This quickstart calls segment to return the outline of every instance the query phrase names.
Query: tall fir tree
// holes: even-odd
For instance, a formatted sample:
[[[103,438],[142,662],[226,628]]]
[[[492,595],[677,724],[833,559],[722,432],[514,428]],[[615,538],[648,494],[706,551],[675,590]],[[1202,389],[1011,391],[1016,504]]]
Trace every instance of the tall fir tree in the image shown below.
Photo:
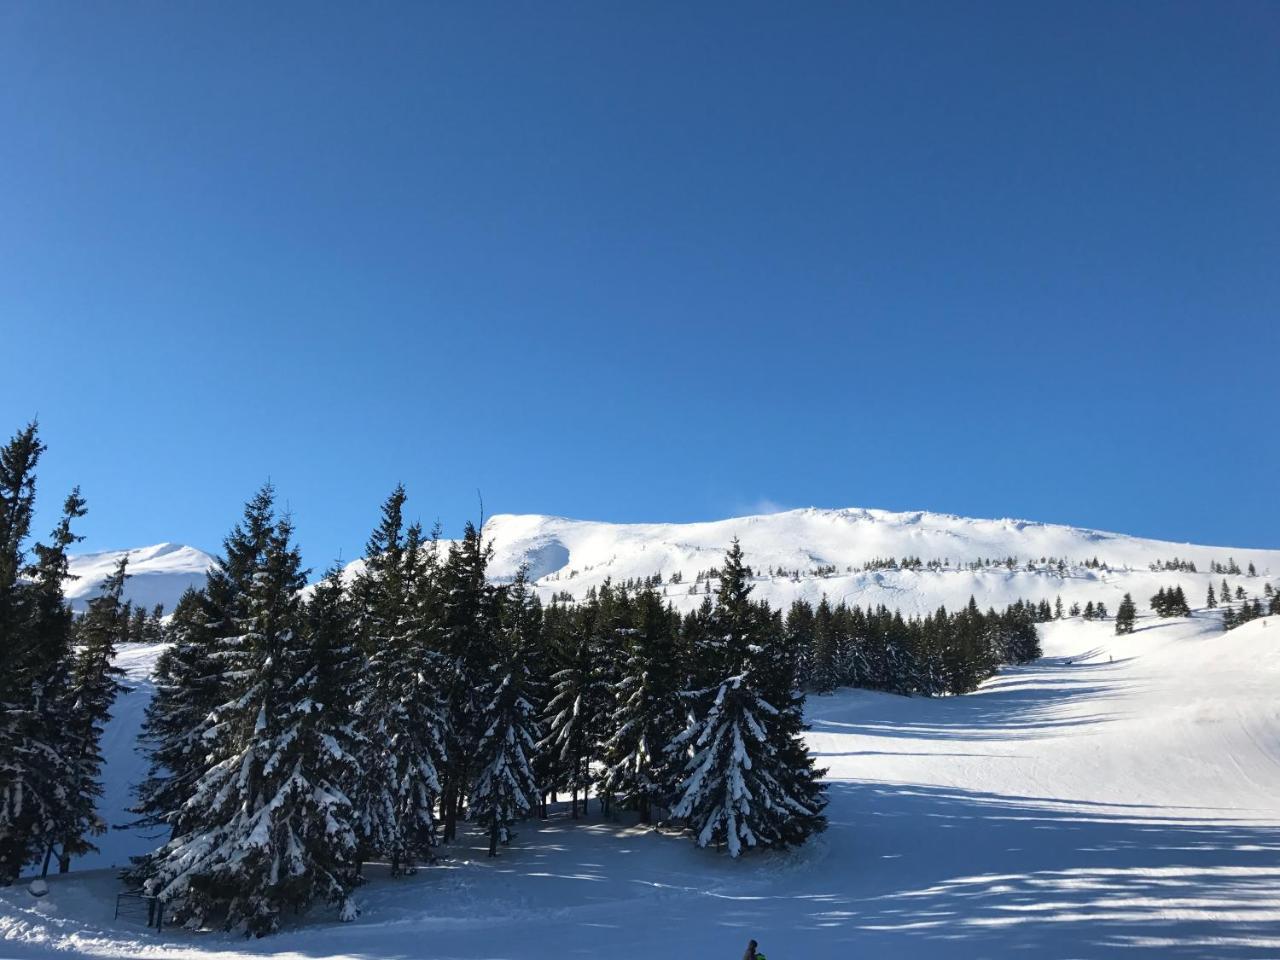
[[[348,803],[340,787],[344,763],[312,695],[316,682],[314,655],[302,623],[299,594],[306,581],[289,520],[274,517],[274,493],[268,485],[246,507],[246,523],[231,536],[260,525],[266,528],[254,561],[244,571],[248,586],[235,604],[236,615],[219,625],[227,699],[215,709],[204,731],[209,765],[182,809],[181,833],[146,863],[145,890],[169,904],[175,920],[197,926],[220,920],[224,926],[260,936],[277,929],[283,908],[304,909],[318,896],[333,900],[350,916],[345,901],[355,844]]]
[[[466,794],[474,778],[473,760],[484,725],[483,715],[488,704],[483,693],[488,677],[488,668],[495,660],[495,595],[487,580],[487,566],[493,550],[482,542],[481,531],[468,521],[462,539],[452,544],[441,573],[443,666],[441,672],[445,718],[447,763],[441,803],[445,840],[452,840],[464,811]]]
[[[793,669],[782,682],[767,675],[777,666],[770,637],[783,635],[774,622],[762,622],[763,613],[750,599],[750,575],[736,539],[726,556],[708,631],[727,671],[716,685],[687,693],[694,706],[694,720],[668,748],[687,757],[672,815],[689,823],[699,846],[723,843],[734,858],[746,847],[779,846],[800,842],[814,829],[822,828],[823,790],[797,730],[787,720],[790,703],[771,703],[766,696],[791,698],[778,685],[795,679]]]
[[[70,721],[66,734],[71,791],[64,812],[64,821],[56,839],[59,849],[59,872],[67,872],[72,856],[80,856],[98,850],[89,838],[104,833],[108,826],[97,813],[97,805],[103,794],[101,775],[105,760],[101,748],[101,739],[117,695],[127,690],[119,681],[125,672],[114,664],[115,644],[122,631],[123,608],[122,595],[127,574],[127,554],[103,583],[100,594],[89,602],[87,611],[75,626],[78,648],[74,658],[69,695],[72,705]],[[53,847],[52,841],[41,872],[46,872]]]
[[[491,666],[489,680],[484,691],[487,702],[482,715],[484,727],[477,744],[474,760],[475,778],[470,791],[469,818],[485,826],[489,841],[489,856],[496,856],[499,843],[508,840],[511,824],[532,814],[538,805],[540,793],[534,765],[539,735],[536,681],[529,669],[530,656],[538,641],[539,605],[522,568],[506,593],[503,609],[504,623],[497,645],[498,660]]]
[[[681,665],[684,659],[679,649],[679,618],[662,600],[654,588],[647,587],[636,596],[633,611],[634,625],[627,638],[624,662],[611,721],[612,733],[603,747],[606,791],[620,794],[623,804],[639,812],[642,821],[649,822],[655,807],[665,806],[671,795],[676,772],[665,748],[683,727],[683,712],[679,694],[682,683]]]
[[[418,526],[404,530],[403,509],[406,498],[404,487],[398,486],[383,504],[381,522],[368,541],[363,569],[352,586],[360,647],[366,659],[355,716],[359,743],[358,765],[361,773],[353,794],[363,859],[375,855],[390,860],[393,874],[414,869],[417,862],[430,858],[439,839],[434,807],[441,792],[440,767],[445,760],[444,723],[440,709],[438,653],[433,648],[436,614],[425,607],[431,594],[423,580],[432,573]]]
[[[1115,634],[1120,635],[1134,633],[1137,610],[1130,594],[1126,593],[1117,610],[1115,622]]]
[[[136,801],[131,811],[140,817],[134,825],[143,827],[168,826],[170,840],[177,834],[181,811],[207,767],[203,736],[205,719],[223,700],[223,667],[216,655],[216,636],[209,601],[203,590],[188,587],[177,603],[165,632],[170,645],[157,659],[152,678],[153,694],[146,708],[138,747],[148,758],[148,775],[135,787]]]
[[[34,545],[34,562],[28,558],[28,544],[35,503],[37,465],[44,449],[34,422],[18,432],[0,451],[0,884],[12,883],[27,862],[46,853],[65,830],[67,812],[76,787],[74,772],[68,761],[73,703],[70,699],[72,615],[64,599],[64,585],[70,578],[67,549],[79,539],[72,531],[73,522],[86,513],[78,488],[65,499],[61,517],[48,543]]]

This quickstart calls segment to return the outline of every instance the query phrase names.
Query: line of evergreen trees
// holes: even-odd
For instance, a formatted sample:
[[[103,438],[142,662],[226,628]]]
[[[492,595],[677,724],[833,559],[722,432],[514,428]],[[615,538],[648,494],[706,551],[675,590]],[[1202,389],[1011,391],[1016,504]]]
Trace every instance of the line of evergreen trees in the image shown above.
[[[907,695],[956,695],[972,691],[1003,664],[1030,662],[1041,655],[1035,623],[1049,612],[1020,601],[999,612],[992,609],[983,614],[972,597],[965,609],[952,614],[944,608],[922,618],[908,618],[883,606],[866,610],[841,604],[833,607],[825,598],[815,607],[803,600],[792,603],[783,630],[800,657],[800,680],[805,688],[820,693],[844,686],[881,690]]]
[[[1172,588],[1161,588],[1150,599],[1151,608],[1160,618],[1183,617],[1189,617],[1191,613],[1190,606],[1180,585]]]
[[[78,624],[73,617],[63,589],[69,580],[68,549],[80,539],[72,525],[86,514],[86,505],[77,488],[67,496],[52,535],[45,542],[31,543],[31,530],[36,498],[36,468],[45,449],[32,422],[0,449],[0,884],[12,883],[29,863],[40,863],[45,873],[56,853],[60,871],[68,869],[71,857],[95,850],[91,838],[107,829],[94,809],[101,794],[101,732],[120,686],[113,662],[115,641],[128,626],[121,598],[127,563],[122,559]]]
[[[824,826],[825,791],[803,741],[800,658],[778,615],[750,599],[750,574],[736,543],[726,556],[718,591],[696,613],[681,618],[650,584],[635,591],[607,584],[581,604],[543,606],[522,572],[511,584],[493,585],[485,575],[490,553],[473,525],[446,552],[416,524],[405,525],[403,487],[388,497],[358,573],[347,581],[336,568],[308,592],[289,517],[279,517],[269,485],[247,504],[203,590],[186,593],[170,620],[172,646],[160,657],[142,739],[152,763],[135,807],[141,823],[168,828],[169,842],[136,863],[131,876],[180,922],[271,932],[284,911],[328,900],[350,919],[363,861],[386,861],[397,874],[431,861],[465,817],[484,826],[493,855],[517,821],[545,811],[558,792],[569,793],[575,818],[593,793],[607,815],[616,804],[689,831],[699,845],[742,850],[796,844]]]

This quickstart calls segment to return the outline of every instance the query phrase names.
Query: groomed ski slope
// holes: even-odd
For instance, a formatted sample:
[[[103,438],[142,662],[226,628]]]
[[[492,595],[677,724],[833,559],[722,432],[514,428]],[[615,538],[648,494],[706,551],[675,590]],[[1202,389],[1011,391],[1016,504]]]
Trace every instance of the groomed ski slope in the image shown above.
[[[397,881],[379,876],[360,892],[365,914],[347,926],[321,916],[262,941],[168,929],[160,937],[111,916],[115,884],[107,870],[55,879],[50,896],[38,904],[20,887],[0,891],[0,956],[106,956],[506,958],[737,958],[750,936],[772,960],[832,958],[1280,957],[1280,618],[1268,618],[1223,635],[1213,616],[1187,620],[1142,619],[1134,636],[1115,637],[1111,625],[1064,621],[1044,627],[1044,660],[1005,671],[969,697],[922,701],[853,690],[810,700],[811,744],[830,777],[830,830],[801,852],[750,856],[736,862],[678,839],[592,817],[576,825],[563,816],[521,827],[515,846],[488,862],[478,839],[455,851],[450,865]]]

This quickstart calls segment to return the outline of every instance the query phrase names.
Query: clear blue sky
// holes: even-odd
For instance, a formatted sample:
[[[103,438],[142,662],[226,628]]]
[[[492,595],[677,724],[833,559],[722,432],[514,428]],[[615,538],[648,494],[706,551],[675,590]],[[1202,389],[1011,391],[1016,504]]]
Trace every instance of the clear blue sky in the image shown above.
[[[1215,544],[1280,547],[1280,5],[1273,3],[526,3],[32,3],[0,5],[0,427],[6,434],[37,413],[50,448],[41,482],[48,507],[75,481],[90,499],[86,548],[175,540],[213,549],[258,483],[270,476],[294,511],[309,565],[357,556],[385,493],[403,479],[415,513],[456,533],[483,491],[487,512],[541,512],[621,521],[710,519],[772,506],[868,506],[1042,519]]]

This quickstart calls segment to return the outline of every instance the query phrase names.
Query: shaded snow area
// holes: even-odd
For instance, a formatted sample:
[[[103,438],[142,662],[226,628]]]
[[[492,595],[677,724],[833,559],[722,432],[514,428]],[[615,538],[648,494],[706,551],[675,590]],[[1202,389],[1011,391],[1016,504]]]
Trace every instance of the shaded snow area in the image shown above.
[[[1008,668],[973,695],[928,701],[853,691],[810,699],[811,746],[829,772],[831,828],[799,852],[744,856],[739,862],[624,822],[601,823],[594,804],[589,819],[575,823],[562,814],[520,826],[514,844],[491,862],[476,834],[448,850],[448,863],[399,880],[376,874],[360,892],[363,916],[347,925],[322,912],[263,941],[169,929],[157,935],[111,915],[117,885],[109,870],[78,872],[52,880],[50,896],[38,902],[21,886],[0,891],[0,956],[308,957],[671,960],[739,957],[752,936],[772,960],[782,958],[1260,958],[1280,955],[1280,620],[1269,617],[1223,635],[1208,617],[1162,621],[1143,618],[1133,636],[1114,637],[1111,625],[1064,621],[1044,627],[1045,658],[1029,667]],[[138,768],[120,730],[111,733],[111,798]],[[147,696],[142,686],[116,720],[130,723]],[[131,841],[113,838],[108,847],[118,856]]]

